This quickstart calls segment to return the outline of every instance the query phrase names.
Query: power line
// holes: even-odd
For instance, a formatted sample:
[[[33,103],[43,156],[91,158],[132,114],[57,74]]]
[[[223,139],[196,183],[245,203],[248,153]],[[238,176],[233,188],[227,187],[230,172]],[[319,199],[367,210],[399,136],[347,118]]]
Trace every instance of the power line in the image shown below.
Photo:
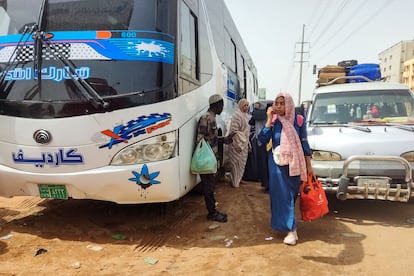
[[[306,20],[307,24],[305,25],[310,26],[312,26],[313,23],[316,18],[317,14],[317,12],[321,12],[322,9],[320,8],[321,4],[321,2],[317,2],[314,7],[312,12],[307,21]],[[325,3],[327,3],[326,1]]]
[[[322,46],[317,48],[317,52],[324,48],[328,45],[329,45],[329,41],[332,41],[333,38],[340,34],[342,34],[341,30],[350,22],[350,19],[358,18],[357,17],[358,12],[362,11],[362,7],[368,3],[366,1],[362,1],[351,13],[349,17],[347,17],[344,21],[334,32],[327,40],[326,38],[327,43],[322,44]],[[312,47],[314,47],[314,44],[312,44]]]
[[[348,3],[349,0],[344,0],[341,4],[337,9],[335,13],[333,13],[331,17],[325,26],[325,28],[320,32],[319,36],[315,39],[313,44],[315,45],[315,44],[317,45],[321,37],[325,35],[328,30],[332,27],[334,22],[338,19],[339,15],[341,14]]]
[[[319,10],[321,11],[319,15],[319,17],[317,21],[315,26],[312,28],[310,28],[311,32],[310,31],[309,37],[310,39],[313,35],[313,32],[316,30],[324,15],[333,1],[328,1],[324,2],[326,3],[323,9]]]
[[[369,21],[370,21],[382,11],[383,9],[394,1],[396,0],[391,0],[386,2],[385,2],[379,9],[373,12],[373,14],[364,21],[347,36],[334,47],[332,47],[330,51],[327,52],[327,54],[323,55],[325,57],[329,55],[345,42],[352,36],[354,35],[362,29],[362,26],[366,26]]]

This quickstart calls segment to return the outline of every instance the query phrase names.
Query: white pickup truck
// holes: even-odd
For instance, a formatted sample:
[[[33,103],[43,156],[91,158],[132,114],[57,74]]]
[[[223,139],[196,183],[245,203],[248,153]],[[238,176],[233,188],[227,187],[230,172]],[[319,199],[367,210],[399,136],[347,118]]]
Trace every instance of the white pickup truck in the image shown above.
[[[338,84],[329,84],[317,87],[313,94],[311,103],[307,112],[307,123],[309,143],[313,151],[312,164],[315,174],[322,183],[327,193],[336,193],[337,199],[373,199],[406,202],[414,195],[414,185],[412,177],[414,164],[414,94],[406,85],[395,83],[387,83],[379,81]]]

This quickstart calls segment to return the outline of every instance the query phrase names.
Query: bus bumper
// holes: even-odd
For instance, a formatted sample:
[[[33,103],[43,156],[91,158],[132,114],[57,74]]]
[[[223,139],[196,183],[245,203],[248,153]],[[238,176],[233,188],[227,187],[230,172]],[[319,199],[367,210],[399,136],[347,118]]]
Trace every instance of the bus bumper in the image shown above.
[[[48,173],[30,173],[7,167],[0,165],[0,196],[6,197],[19,196],[35,196],[45,198],[50,198],[63,199],[67,198],[80,199],[91,199],[115,202],[121,204],[129,204],[159,202],[168,202],[178,199],[192,189],[187,185],[183,187],[180,186],[180,172],[177,158],[170,159],[154,163],[129,165],[127,166],[108,166],[100,168],[77,172],[52,174]],[[194,183],[197,176],[189,176],[194,178]]]

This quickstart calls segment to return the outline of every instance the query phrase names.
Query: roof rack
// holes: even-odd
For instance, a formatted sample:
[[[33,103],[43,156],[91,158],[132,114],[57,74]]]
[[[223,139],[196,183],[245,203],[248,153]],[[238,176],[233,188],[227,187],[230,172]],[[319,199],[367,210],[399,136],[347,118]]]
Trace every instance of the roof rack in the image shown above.
[[[339,80],[346,79],[344,80],[357,79],[361,79],[367,82],[372,82],[374,81],[370,79],[365,76],[359,75],[361,76],[340,76],[333,79],[328,82],[322,83],[317,82],[317,87],[330,85],[334,84]]]

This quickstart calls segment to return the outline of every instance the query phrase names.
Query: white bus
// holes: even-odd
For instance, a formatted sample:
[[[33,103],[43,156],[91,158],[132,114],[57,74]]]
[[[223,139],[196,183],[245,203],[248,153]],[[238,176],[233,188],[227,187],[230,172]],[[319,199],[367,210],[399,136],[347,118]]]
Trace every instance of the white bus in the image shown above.
[[[222,135],[239,98],[245,97],[252,101],[258,96],[256,69],[227,9],[222,0],[0,0],[0,196],[7,197],[28,195],[57,199],[94,199],[126,204],[173,201],[188,193],[197,183],[197,176],[190,173],[190,160],[194,148],[197,119],[207,110],[209,95],[221,93],[226,102],[219,126]]]

